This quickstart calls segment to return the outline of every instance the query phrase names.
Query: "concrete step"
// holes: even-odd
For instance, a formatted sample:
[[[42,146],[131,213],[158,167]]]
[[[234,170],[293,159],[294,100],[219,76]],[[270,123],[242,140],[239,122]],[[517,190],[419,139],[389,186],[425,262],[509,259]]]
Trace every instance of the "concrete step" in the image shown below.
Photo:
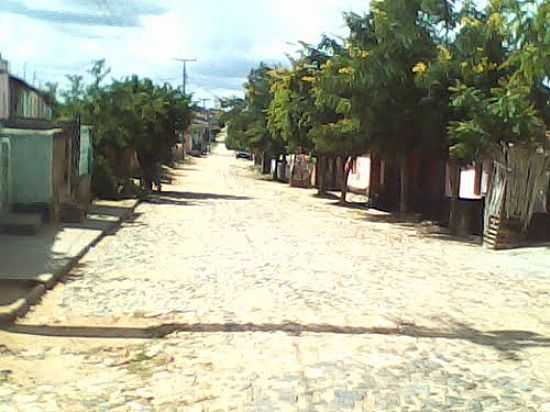
[[[4,232],[9,234],[22,235],[34,235],[38,233],[42,226],[42,215],[35,213],[9,213],[4,215],[0,216],[0,232]]]

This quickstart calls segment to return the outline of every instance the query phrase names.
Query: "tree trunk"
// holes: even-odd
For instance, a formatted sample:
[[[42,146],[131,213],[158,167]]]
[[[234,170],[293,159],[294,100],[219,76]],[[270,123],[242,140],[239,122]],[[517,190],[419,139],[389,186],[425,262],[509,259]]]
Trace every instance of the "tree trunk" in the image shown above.
[[[286,181],[288,177],[286,174],[287,162],[286,156],[287,155],[283,156],[283,160],[281,162],[282,166],[283,176],[281,177],[280,178],[281,181]]]
[[[330,183],[330,190],[338,189],[337,186],[338,186],[337,171],[338,167],[337,166],[337,157],[335,156],[331,158],[331,167],[330,165],[331,170]]]
[[[451,199],[449,221],[449,228],[454,235],[458,232],[460,221],[459,199],[460,191],[460,168],[456,161],[451,161],[449,166],[450,176],[451,195]]]
[[[142,177],[142,185],[144,190],[150,191],[152,190],[153,180],[154,161],[152,156],[150,154],[141,152],[137,152],[138,161],[140,166]]]
[[[264,152],[262,156],[262,174],[264,174],[265,175],[270,173],[271,158],[270,157],[267,153]]]
[[[409,178],[408,163],[407,161],[408,159],[406,155],[402,157],[400,163],[400,213],[405,213],[409,212]]]
[[[326,164],[327,160],[325,156],[323,155],[324,156],[319,156],[318,178],[318,195],[321,196],[325,196],[326,194]]]
[[[348,157],[344,163],[343,168],[344,169],[343,174],[341,185],[341,197],[340,202],[343,203],[347,203],[347,199],[346,199],[348,191],[348,181],[352,168],[351,166],[354,159],[353,157]]]

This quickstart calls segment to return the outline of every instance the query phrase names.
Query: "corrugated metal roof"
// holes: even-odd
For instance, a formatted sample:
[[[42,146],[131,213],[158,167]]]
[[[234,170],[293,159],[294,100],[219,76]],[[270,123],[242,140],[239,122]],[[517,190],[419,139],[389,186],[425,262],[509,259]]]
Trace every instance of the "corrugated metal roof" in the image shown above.
[[[31,90],[43,97],[45,96],[45,93],[42,91],[31,85],[24,80],[11,74],[9,74],[10,80],[12,80],[18,83],[19,83],[26,88]]]

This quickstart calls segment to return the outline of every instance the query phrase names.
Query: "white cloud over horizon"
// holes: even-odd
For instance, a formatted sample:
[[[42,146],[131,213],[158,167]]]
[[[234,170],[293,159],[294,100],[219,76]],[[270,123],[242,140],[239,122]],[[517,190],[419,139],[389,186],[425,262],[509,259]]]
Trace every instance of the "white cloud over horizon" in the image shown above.
[[[319,41],[323,33],[345,37],[346,31],[342,17],[344,11],[367,12],[369,0],[235,0],[231,1],[211,0],[191,1],[171,0],[1,0],[0,5],[0,53],[10,61],[12,71],[21,76],[26,70],[26,79],[31,82],[36,71],[37,82],[54,81],[64,83],[65,74],[85,74],[92,61],[105,58],[115,78],[136,73],[159,82],[166,80],[175,85],[181,84],[181,64],[172,59],[178,57],[197,57],[198,62],[189,65],[189,91],[194,92],[197,98],[208,98],[238,94],[249,70],[261,61],[274,62],[286,62],[285,53],[291,53],[297,48],[291,44],[301,40],[313,43]]]

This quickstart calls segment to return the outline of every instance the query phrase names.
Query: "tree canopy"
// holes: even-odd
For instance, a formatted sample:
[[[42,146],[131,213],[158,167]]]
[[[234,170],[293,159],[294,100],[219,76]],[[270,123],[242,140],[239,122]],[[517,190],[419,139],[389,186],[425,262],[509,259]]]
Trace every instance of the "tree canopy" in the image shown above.
[[[117,165],[109,164],[108,151],[120,151],[127,148],[135,150],[138,157],[142,174],[147,178],[156,163],[170,161],[171,150],[178,141],[178,133],[182,133],[190,124],[192,115],[190,95],[184,96],[181,91],[173,88],[168,84],[158,85],[147,79],[142,79],[135,75],[107,82],[110,71],[103,59],[94,63],[89,72],[92,78],[91,84],[85,84],[82,75],[67,75],[70,84],[69,88],[60,92],[61,98],[58,107],[58,117],[62,120],[72,120],[77,114],[83,123],[93,126],[94,144],[97,159],[96,164],[95,177],[102,176],[101,183],[94,188],[101,194],[115,190],[111,169]]]

